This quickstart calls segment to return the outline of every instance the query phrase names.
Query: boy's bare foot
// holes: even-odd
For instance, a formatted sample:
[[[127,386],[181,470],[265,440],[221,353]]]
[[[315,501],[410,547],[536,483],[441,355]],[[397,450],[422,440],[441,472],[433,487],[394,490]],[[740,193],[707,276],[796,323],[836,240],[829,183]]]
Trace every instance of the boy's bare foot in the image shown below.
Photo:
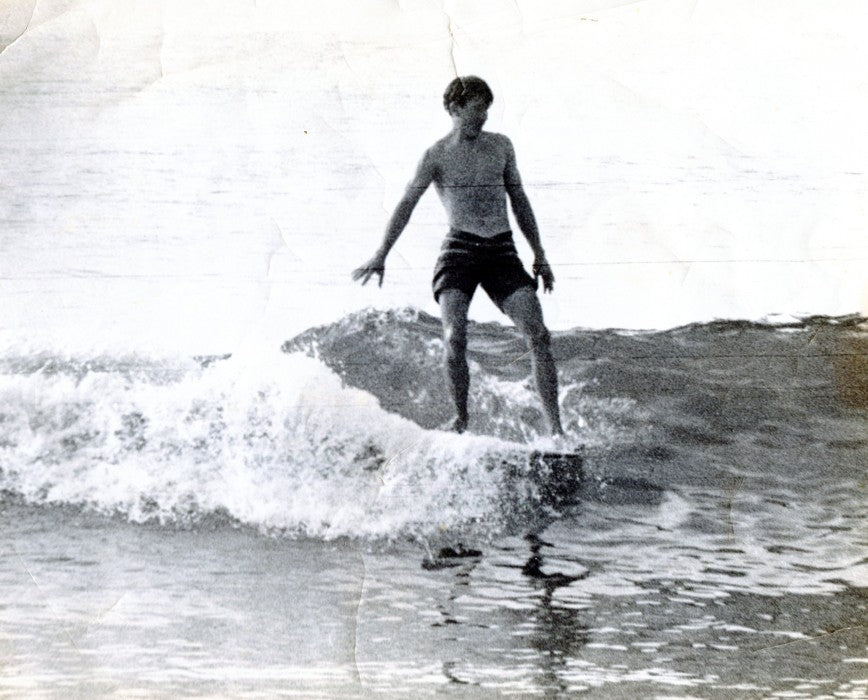
[[[440,430],[458,433],[460,434],[466,431],[468,422],[467,418],[456,417],[444,423],[440,428]]]

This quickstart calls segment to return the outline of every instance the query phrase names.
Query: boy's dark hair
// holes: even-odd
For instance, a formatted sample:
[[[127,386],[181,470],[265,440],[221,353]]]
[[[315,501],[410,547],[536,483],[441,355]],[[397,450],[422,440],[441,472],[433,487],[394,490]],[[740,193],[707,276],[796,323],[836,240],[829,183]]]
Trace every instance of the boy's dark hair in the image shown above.
[[[448,86],[444,94],[443,99],[444,108],[448,111],[453,104],[462,108],[467,102],[475,97],[481,97],[487,102],[487,106],[490,106],[494,98],[493,94],[487,83],[479,77],[473,76],[456,77]]]

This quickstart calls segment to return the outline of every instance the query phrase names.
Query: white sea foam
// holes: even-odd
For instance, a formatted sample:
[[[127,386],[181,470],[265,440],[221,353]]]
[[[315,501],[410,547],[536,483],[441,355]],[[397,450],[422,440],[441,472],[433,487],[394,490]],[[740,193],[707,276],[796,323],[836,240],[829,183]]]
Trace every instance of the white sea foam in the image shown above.
[[[64,372],[3,375],[0,402],[2,415],[1,486],[33,503],[76,504],[123,515],[135,521],[177,521],[217,512],[263,529],[300,531],[319,536],[384,536],[446,528],[474,521],[497,521],[504,515],[502,470],[493,469],[500,459],[521,459],[521,447],[493,438],[431,431],[381,409],[372,394],[344,386],[339,378],[314,359],[275,352],[254,352],[156,380],[114,371]]]

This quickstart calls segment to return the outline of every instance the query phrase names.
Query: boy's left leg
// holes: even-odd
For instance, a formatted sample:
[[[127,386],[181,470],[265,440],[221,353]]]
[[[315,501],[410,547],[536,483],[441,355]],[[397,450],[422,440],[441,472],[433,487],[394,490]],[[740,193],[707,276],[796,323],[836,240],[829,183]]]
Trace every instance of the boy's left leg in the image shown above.
[[[560,417],[558,395],[557,373],[550,347],[550,335],[544,323],[541,306],[535,291],[530,287],[520,287],[503,301],[502,308],[526,339],[532,352],[532,365],[538,391],[541,398],[545,415],[551,435],[563,435]]]

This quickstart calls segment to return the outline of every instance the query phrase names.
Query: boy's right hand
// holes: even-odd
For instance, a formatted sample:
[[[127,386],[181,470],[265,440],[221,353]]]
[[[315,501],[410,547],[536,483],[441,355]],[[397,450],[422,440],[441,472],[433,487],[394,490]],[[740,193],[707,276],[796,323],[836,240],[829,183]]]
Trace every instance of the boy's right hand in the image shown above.
[[[352,272],[352,277],[355,282],[361,279],[362,285],[365,285],[374,274],[378,275],[379,279],[379,287],[382,287],[385,269],[385,257],[378,254],[366,263]]]

